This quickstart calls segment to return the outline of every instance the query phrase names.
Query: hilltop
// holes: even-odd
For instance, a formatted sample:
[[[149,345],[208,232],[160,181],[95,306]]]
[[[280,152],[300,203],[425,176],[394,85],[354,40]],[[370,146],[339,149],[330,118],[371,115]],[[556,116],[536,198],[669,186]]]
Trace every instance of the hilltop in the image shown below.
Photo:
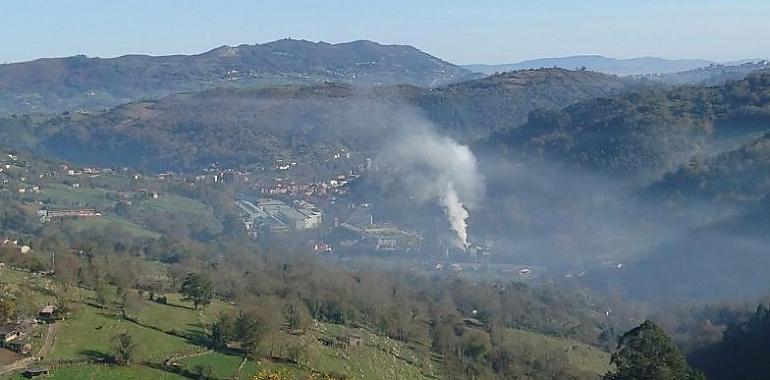
[[[720,85],[732,80],[740,80],[748,76],[761,70],[767,71],[770,70],[770,63],[766,60],[756,60],[748,62],[722,65],[713,64],[708,66],[680,72],[665,74],[648,75],[647,78],[672,85]]]
[[[268,86],[278,84],[309,84],[330,81],[365,86],[405,84],[428,87],[434,87],[471,77],[471,72],[409,46],[399,45],[383,45],[369,41],[358,41],[336,44],[285,39],[263,44],[231,46],[223,46],[201,54],[163,56],[129,55],[108,59],[79,56],[63,58],[46,58],[33,61],[0,65],[0,113],[52,112],[85,109],[101,109],[140,99],[161,97],[173,93],[195,91],[218,87],[238,88]]]

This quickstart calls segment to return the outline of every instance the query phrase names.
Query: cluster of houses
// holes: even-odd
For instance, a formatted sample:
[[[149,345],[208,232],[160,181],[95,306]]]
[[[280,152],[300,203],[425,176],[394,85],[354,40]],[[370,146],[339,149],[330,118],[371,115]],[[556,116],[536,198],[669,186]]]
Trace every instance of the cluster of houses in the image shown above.
[[[0,348],[12,351],[22,355],[31,355],[32,345],[29,340],[31,331],[36,322],[41,323],[53,323],[56,319],[56,307],[52,305],[47,305],[39,311],[37,319],[23,322],[15,323],[0,324]]]
[[[0,161],[0,188],[3,191],[14,191],[20,194],[25,194],[28,192],[40,192],[40,187],[37,185],[27,183],[27,179],[21,171],[25,168],[25,164],[16,155],[8,153],[1,156]]]
[[[348,184],[352,181],[360,176],[351,172],[350,174],[337,175],[327,180],[307,183],[300,183],[293,181],[285,181],[281,178],[275,178],[268,184],[259,186],[259,192],[264,196],[286,195],[289,196],[306,198],[315,196],[325,197],[346,194],[348,190]]]
[[[0,248],[5,248],[7,247],[18,250],[20,252],[25,254],[31,251],[31,247],[27,245],[21,243],[17,240],[12,240],[9,238],[0,238]]]
[[[185,178],[184,181],[190,183],[224,183],[229,184],[242,182],[247,184],[250,180],[250,173],[245,171],[230,169],[222,170],[215,168],[208,168],[203,170],[203,173],[190,177]],[[157,175],[159,180],[169,180],[174,177],[174,173],[162,173]]]

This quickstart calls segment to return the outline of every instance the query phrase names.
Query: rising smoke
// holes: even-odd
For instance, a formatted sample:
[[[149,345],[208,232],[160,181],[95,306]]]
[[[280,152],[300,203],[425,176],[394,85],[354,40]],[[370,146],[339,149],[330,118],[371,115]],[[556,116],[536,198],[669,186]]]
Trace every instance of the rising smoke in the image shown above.
[[[458,241],[457,242],[458,246],[464,250],[468,248],[469,244],[466,221],[469,216],[468,212],[460,201],[451,183],[450,183],[442,200],[442,205],[448,218],[452,230],[456,233]]]
[[[484,180],[478,169],[476,157],[468,147],[460,144],[449,137],[438,135],[431,124],[418,118],[414,118],[405,122],[406,127],[398,134],[381,158],[382,162],[394,169],[404,184],[411,197],[423,202],[436,202],[442,206],[451,228],[456,236],[455,246],[463,250],[469,247],[467,223],[471,210],[477,205],[484,192]]]

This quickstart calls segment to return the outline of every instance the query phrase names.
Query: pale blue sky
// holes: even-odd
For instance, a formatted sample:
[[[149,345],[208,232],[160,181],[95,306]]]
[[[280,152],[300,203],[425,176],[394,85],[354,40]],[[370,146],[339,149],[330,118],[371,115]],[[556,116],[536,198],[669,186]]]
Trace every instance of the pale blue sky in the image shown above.
[[[704,58],[724,61],[742,58],[770,57],[770,0],[478,0],[470,1],[448,0],[332,0],[320,1],[298,0],[206,1],[186,0],[0,0],[0,62],[12,62],[44,57],[81,55],[109,57],[132,53],[154,54],[199,53],[224,44],[260,43],[286,37],[332,42],[367,39],[385,43],[409,44],[455,63],[504,63],[533,58],[593,53],[623,58],[642,56],[661,56],[671,58]]]

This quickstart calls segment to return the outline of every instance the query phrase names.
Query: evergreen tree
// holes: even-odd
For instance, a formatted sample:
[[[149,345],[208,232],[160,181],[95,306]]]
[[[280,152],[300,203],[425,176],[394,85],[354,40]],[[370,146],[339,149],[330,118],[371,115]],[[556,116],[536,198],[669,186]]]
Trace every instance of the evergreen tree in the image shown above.
[[[221,350],[226,349],[228,344],[234,337],[234,321],[230,316],[222,314],[224,315],[220,315],[219,319],[212,324],[210,335],[211,347],[216,350]]]
[[[619,340],[617,350],[612,356],[611,363],[615,366],[615,370],[605,375],[604,380],[706,380],[700,372],[689,367],[685,359],[662,329],[651,321],[648,320],[625,334]]]
[[[213,298],[212,284],[207,278],[199,274],[193,273],[188,273],[183,282],[180,293],[184,296],[183,300],[193,302],[195,308],[197,309],[199,305],[207,306]]]

